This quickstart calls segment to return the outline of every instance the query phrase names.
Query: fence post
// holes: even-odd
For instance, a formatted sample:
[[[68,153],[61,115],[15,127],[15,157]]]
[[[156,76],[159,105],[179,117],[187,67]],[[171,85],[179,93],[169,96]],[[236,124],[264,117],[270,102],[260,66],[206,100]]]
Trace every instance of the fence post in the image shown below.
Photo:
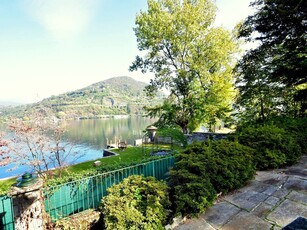
[[[42,189],[43,183],[41,180],[37,180],[37,182],[33,184],[26,187],[19,187],[13,186],[8,194],[12,197],[13,203],[14,220],[15,224],[15,230],[33,230],[31,229],[40,230],[44,230],[44,216],[45,212],[43,198]]]

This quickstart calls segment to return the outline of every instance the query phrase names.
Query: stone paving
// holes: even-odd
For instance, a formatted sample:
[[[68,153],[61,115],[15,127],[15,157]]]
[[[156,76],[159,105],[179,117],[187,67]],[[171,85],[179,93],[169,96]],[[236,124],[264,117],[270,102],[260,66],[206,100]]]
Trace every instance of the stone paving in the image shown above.
[[[220,198],[216,204],[207,210],[197,219],[189,219],[183,224],[174,229],[179,230],[249,230],[281,229],[293,221],[298,217],[302,217],[307,218],[307,157],[305,154],[297,164],[288,168],[269,171],[258,171],[254,179],[248,185],[225,196]],[[307,229],[306,225],[303,229]]]

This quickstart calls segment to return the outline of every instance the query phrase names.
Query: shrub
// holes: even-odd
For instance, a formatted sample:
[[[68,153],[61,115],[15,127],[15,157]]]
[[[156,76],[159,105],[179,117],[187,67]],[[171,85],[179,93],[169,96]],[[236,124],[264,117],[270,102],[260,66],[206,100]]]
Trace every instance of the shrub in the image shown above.
[[[252,160],[252,149],[231,141],[223,140],[218,141],[209,141],[201,143],[195,143],[176,156],[176,161],[174,169],[170,171],[170,180],[169,180],[175,213],[179,213],[190,216],[196,216],[205,210],[209,206],[210,206],[216,197],[217,192],[221,192],[225,193],[230,190],[240,187],[253,177],[255,171]]]
[[[167,209],[170,204],[167,189],[166,183],[158,181],[152,177],[135,176],[131,176],[123,180],[120,184],[112,186],[108,190],[108,195],[102,199],[102,212],[106,229],[163,229],[167,216]]]
[[[280,117],[276,117],[276,118],[269,120],[268,123],[273,124],[280,128],[282,128],[286,131],[287,135],[289,135],[293,137],[300,146],[301,148],[302,154],[307,154],[307,118],[296,118]]]
[[[156,136],[163,137],[171,137],[174,142],[180,144],[178,145],[186,146],[187,144],[187,139],[185,135],[184,135],[182,131],[177,128],[173,128],[169,127],[171,128],[159,128],[157,131],[157,132]]]
[[[221,141],[206,142],[203,147],[206,151],[206,169],[210,176],[210,180],[217,192],[227,193],[227,192],[245,185],[248,180],[252,179],[255,173],[255,168],[253,162],[253,157],[252,157],[254,150],[248,147],[242,145],[237,142],[228,141],[226,140],[219,140]]]
[[[252,125],[244,127],[239,130],[237,134],[238,141],[242,144],[250,147],[255,149],[254,161],[258,169],[262,169],[278,168],[286,165],[290,165],[294,163],[298,160],[301,155],[301,149],[295,138],[290,134],[285,131],[285,129],[277,127],[276,125],[270,124],[264,124],[260,125]]]

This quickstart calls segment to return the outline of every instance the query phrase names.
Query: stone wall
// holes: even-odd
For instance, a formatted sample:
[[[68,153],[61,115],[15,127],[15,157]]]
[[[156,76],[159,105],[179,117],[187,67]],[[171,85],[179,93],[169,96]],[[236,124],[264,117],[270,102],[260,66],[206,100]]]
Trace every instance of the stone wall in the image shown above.
[[[188,144],[191,144],[193,142],[199,142],[204,141],[209,139],[214,140],[226,139],[228,134],[223,133],[219,133],[203,132],[194,132],[191,134],[186,135]]]
[[[30,230],[34,229],[37,230],[44,229],[44,220],[43,216],[45,213],[44,203],[43,200],[43,196],[41,188],[43,184],[42,181],[38,181],[38,182],[30,187],[21,188],[17,187],[12,187],[12,188],[9,194],[13,199],[13,208],[14,214],[15,230]]]

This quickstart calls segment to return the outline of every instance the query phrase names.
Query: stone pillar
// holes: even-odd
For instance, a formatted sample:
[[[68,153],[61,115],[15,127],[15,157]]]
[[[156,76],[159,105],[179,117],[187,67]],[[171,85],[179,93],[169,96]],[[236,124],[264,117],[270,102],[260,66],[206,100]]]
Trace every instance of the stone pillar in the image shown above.
[[[40,179],[34,184],[30,185],[27,187],[12,187],[9,194],[13,199],[13,205],[15,228],[17,230],[44,230],[44,225],[43,216],[45,212],[44,208],[44,204],[42,190],[43,183]]]

